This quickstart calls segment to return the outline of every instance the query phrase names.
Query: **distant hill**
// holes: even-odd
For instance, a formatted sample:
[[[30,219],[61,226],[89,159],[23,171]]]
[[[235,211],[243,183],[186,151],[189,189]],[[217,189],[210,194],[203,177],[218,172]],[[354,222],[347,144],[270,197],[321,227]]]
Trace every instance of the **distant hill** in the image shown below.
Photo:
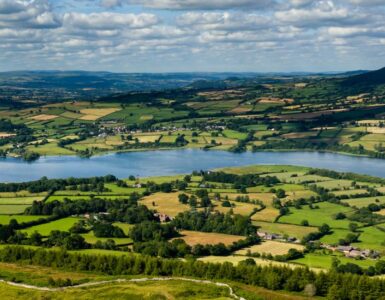
[[[382,69],[375,71],[368,72],[366,73],[353,76],[347,78],[342,81],[342,85],[348,87],[372,87],[377,85],[381,85],[385,84],[385,68],[382,68]]]

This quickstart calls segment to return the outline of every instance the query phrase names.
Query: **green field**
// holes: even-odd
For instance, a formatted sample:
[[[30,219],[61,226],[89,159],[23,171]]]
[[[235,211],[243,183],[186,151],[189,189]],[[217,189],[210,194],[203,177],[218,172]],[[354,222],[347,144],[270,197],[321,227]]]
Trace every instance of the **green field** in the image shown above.
[[[340,205],[324,202],[320,203],[315,204],[320,208],[315,209],[311,209],[307,206],[304,206],[300,209],[290,208],[290,212],[288,215],[282,216],[279,220],[280,223],[286,223],[300,225],[303,220],[308,220],[310,226],[320,226],[325,223],[334,228],[348,228],[350,222],[347,220],[336,220],[332,217],[338,213],[343,213],[348,214],[352,212],[352,208],[347,208]]]
[[[24,213],[25,209],[31,205],[25,205],[19,204],[21,205],[0,205],[0,215],[9,215],[20,214]]]
[[[0,215],[0,224],[3,225],[7,225],[13,219],[14,219],[19,223],[34,221],[44,218],[44,216],[40,216],[14,215]]]
[[[29,235],[35,232],[35,231],[39,233],[44,236],[48,236],[52,230],[67,231],[77,222],[81,219],[80,218],[70,217],[66,218],[65,218],[54,221],[44,224],[30,227],[27,229],[22,230],[22,232],[26,233]]]
[[[322,253],[308,253],[310,254],[306,254],[304,258],[301,258],[293,261],[293,262],[308,266],[309,267],[313,268],[317,268],[330,269],[332,265],[333,258],[337,258],[338,259],[344,264],[348,263],[352,263],[352,262],[362,267],[366,268],[370,266],[374,266],[376,262],[377,261],[371,260],[353,260],[345,257],[340,254],[332,255],[330,255]]]
[[[365,207],[366,207],[370,204],[384,204],[385,202],[385,196],[379,196],[375,197],[372,197],[356,198],[345,200],[342,201],[346,203],[353,207],[354,206],[358,208]]]

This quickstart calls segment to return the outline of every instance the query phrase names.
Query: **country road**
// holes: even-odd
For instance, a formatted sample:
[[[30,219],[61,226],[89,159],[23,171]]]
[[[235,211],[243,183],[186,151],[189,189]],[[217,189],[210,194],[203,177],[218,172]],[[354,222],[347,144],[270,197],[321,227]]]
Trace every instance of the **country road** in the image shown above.
[[[175,278],[167,277],[163,278],[159,277],[160,278],[150,278],[128,279],[119,279],[102,281],[92,282],[82,284],[74,286],[62,287],[56,288],[42,287],[20,283],[11,282],[11,281],[0,280],[0,283],[4,283],[12,286],[41,291],[54,292],[61,291],[69,289],[73,289],[103,285],[113,283],[134,283],[154,281],[181,281],[197,283],[204,284],[210,284],[218,286],[227,288],[229,291],[229,296],[235,299],[240,300],[246,300],[246,299],[235,294],[231,286],[227,284],[223,283],[206,280],[201,280],[182,278]]]

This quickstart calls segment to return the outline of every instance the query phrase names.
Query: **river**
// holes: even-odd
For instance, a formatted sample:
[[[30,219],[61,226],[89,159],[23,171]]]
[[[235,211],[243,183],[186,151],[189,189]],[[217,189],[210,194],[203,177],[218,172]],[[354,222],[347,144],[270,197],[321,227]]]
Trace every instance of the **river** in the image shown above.
[[[192,149],[174,150],[139,152],[116,153],[92,157],[87,159],[74,156],[58,156],[42,157],[35,162],[29,163],[17,158],[0,159],[0,182],[18,182],[35,180],[45,176],[50,178],[85,177],[108,175],[112,174],[120,178],[125,178],[131,175],[142,177],[148,176],[171,175],[189,173],[195,170],[206,170],[223,167],[253,165],[295,165],[330,169],[338,171],[347,171],[381,177],[385,177],[385,160],[330,153],[306,152],[259,152],[255,153],[249,152],[238,154],[225,151],[208,151]]]

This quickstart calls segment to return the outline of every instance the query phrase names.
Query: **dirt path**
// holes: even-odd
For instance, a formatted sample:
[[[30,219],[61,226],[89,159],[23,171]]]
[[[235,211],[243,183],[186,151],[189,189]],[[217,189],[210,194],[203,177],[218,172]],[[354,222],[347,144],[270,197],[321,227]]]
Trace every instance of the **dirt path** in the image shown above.
[[[74,286],[63,287],[57,288],[41,287],[20,283],[11,282],[11,281],[0,280],[0,283],[4,283],[12,286],[41,291],[54,292],[70,289],[74,289],[88,287],[103,285],[114,283],[136,283],[154,281],[180,281],[191,282],[195,283],[217,285],[215,286],[227,288],[229,291],[229,296],[235,299],[240,300],[246,300],[246,299],[235,294],[231,286],[227,284],[223,283],[206,280],[201,280],[182,278],[176,278],[166,277],[164,278],[150,278],[128,279],[119,279],[102,281],[92,282],[82,284]]]

